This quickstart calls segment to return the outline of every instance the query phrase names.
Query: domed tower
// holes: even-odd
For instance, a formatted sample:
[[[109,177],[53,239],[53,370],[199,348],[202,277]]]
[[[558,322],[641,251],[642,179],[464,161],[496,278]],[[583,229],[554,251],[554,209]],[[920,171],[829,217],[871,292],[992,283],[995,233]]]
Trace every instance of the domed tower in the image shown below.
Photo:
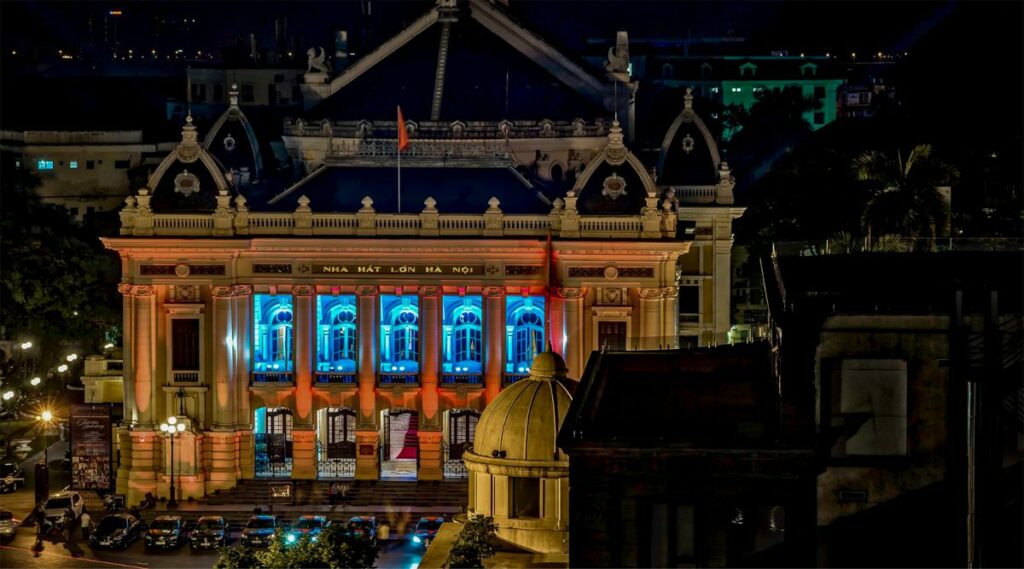
[[[499,528],[498,535],[504,540],[538,553],[565,553],[567,544],[569,457],[557,447],[556,439],[572,400],[566,377],[567,367],[561,355],[547,350],[535,356],[528,378],[519,381],[505,389],[486,407],[477,424],[473,449],[463,455],[470,477],[468,513],[492,516]]]

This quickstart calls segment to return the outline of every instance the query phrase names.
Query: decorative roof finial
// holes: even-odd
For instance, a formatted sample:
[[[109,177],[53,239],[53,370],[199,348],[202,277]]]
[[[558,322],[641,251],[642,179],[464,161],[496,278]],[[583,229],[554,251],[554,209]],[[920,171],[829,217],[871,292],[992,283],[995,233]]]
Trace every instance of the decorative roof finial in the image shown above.
[[[238,84],[233,83],[229,92],[229,103],[232,108],[238,107],[239,99],[239,93]]]
[[[692,110],[693,105],[693,101],[692,88],[687,86],[686,91],[684,98],[684,110]]]
[[[198,144],[198,136],[196,127],[193,124],[193,119],[190,112],[189,112],[185,120],[185,125],[182,130],[182,143],[188,145],[194,145]]]

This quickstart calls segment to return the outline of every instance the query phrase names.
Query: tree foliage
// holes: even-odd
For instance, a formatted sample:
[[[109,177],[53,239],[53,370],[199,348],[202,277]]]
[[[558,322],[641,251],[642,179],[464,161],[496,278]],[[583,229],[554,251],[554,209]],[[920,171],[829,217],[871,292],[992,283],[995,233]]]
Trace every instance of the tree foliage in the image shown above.
[[[281,568],[316,569],[340,569],[373,567],[379,553],[379,545],[363,537],[349,534],[343,524],[332,524],[323,530],[314,542],[307,534],[294,542],[288,542],[285,538],[286,534],[279,530],[268,549],[259,550],[242,546],[221,549],[219,558],[213,569],[277,569]]]
[[[493,543],[497,531],[497,527],[492,517],[479,515],[469,517],[452,548],[449,559],[449,566],[453,568],[482,568],[484,560],[494,555],[495,551]]]
[[[95,351],[108,341],[113,341],[121,321],[121,301],[116,289],[121,274],[117,255],[106,250],[93,232],[77,224],[63,208],[42,203],[31,195],[31,190],[39,181],[25,170],[16,169],[5,176],[2,184],[3,206],[0,211],[0,324],[6,337],[18,341],[25,339],[33,341],[38,351],[38,364],[43,369],[53,366],[69,346],[88,352]]]

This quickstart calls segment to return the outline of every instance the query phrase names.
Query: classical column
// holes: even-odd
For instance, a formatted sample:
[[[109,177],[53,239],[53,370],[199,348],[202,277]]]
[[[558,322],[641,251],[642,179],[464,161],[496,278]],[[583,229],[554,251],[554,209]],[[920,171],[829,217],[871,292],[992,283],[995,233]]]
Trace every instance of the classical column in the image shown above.
[[[316,462],[316,446],[314,424],[312,381],[313,373],[313,354],[315,347],[313,299],[314,287],[306,285],[292,287],[295,310],[294,326],[295,350],[294,366],[295,392],[294,426],[292,431],[293,445],[293,456],[292,477],[296,479],[315,479],[317,471]]]
[[[547,331],[549,340],[553,351],[561,355],[563,359],[567,357],[565,351],[567,344],[565,340],[566,336],[565,322],[564,299],[557,294],[558,289],[553,289],[549,297],[550,306],[547,307],[548,315],[548,326]]]
[[[421,425],[427,427],[439,425],[438,410],[438,399],[439,365],[441,348],[440,335],[440,287],[419,287],[419,297],[421,308],[421,314],[420,318],[421,326],[420,332],[422,338],[420,358],[420,375],[422,390],[422,411],[423,415]]]
[[[155,310],[156,300],[154,286],[134,285],[131,292],[134,298],[134,312],[135,316],[133,326],[134,335],[132,361],[132,377],[137,429],[144,430],[153,430],[156,421],[155,394],[156,369],[155,334],[156,317]]]
[[[581,378],[586,359],[584,348],[585,344],[583,321],[583,314],[584,290],[579,288],[562,288],[557,291],[562,301],[564,313],[564,327],[566,340],[565,357],[569,377],[576,379]]]
[[[640,302],[640,350],[655,350],[664,345],[661,338],[662,322],[662,302],[663,290],[659,288],[643,288],[639,290]]]
[[[730,327],[731,315],[731,236],[727,238],[720,238],[714,242],[713,248],[714,254],[713,282],[714,292],[714,342],[723,345],[727,340],[727,333]],[[730,225],[726,223],[718,223],[718,232],[729,231]]]
[[[373,480],[378,478],[377,450],[379,442],[376,414],[377,332],[378,290],[376,286],[358,286],[356,290],[358,301],[359,362],[358,367],[358,379],[359,413],[356,432],[357,451],[356,478],[362,480]]]
[[[679,347],[678,340],[678,324],[679,320],[678,297],[678,286],[662,287],[663,295],[662,307],[663,313],[662,319],[663,325],[662,337],[667,349],[676,349]]]
[[[497,396],[501,389],[503,373],[504,359],[503,349],[504,343],[504,304],[505,296],[503,287],[487,287],[483,289],[484,303],[485,345],[485,373],[484,378],[485,400],[488,404]]]
[[[233,465],[236,479],[254,477],[254,444],[252,428],[253,419],[249,388],[250,384],[251,339],[252,324],[251,320],[253,287],[249,285],[234,285],[233,290],[233,313],[231,337],[231,347],[234,358],[235,384],[235,421],[236,429],[233,443],[234,459]]]
[[[126,425],[133,425],[138,423],[138,409],[134,397],[134,378],[132,350],[134,349],[134,305],[132,291],[133,285],[127,284],[119,284],[118,291],[122,294],[123,300],[123,371],[123,412]]]
[[[212,286],[211,293],[213,306],[212,315],[213,378],[212,385],[212,406],[213,416],[212,425],[215,430],[232,429],[235,423],[235,386],[233,374],[233,363],[230,352],[231,312],[233,286]]]

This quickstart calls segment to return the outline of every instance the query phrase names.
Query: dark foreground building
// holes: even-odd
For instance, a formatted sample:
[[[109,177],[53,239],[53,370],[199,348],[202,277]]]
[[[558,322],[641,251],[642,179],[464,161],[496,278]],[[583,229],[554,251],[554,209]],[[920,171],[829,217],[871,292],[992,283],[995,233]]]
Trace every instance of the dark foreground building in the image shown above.
[[[812,438],[787,427],[793,422],[781,422],[777,384],[771,373],[771,357],[766,343],[684,351],[595,353],[591,358],[559,437],[559,447],[570,455],[570,567],[605,567],[788,566],[813,564],[815,468]]]
[[[887,567],[1022,566],[1020,540],[1024,511],[1021,504],[1024,407],[1021,300],[1024,293],[1021,252],[974,252],[947,253],[778,256],[764,266],[773,348],[781,380],[783,409],[803,409],[816,404],[815,414],[782,414],[802,421],[794,429],[816,428],[821,472],[817,479],[820,566]]]

